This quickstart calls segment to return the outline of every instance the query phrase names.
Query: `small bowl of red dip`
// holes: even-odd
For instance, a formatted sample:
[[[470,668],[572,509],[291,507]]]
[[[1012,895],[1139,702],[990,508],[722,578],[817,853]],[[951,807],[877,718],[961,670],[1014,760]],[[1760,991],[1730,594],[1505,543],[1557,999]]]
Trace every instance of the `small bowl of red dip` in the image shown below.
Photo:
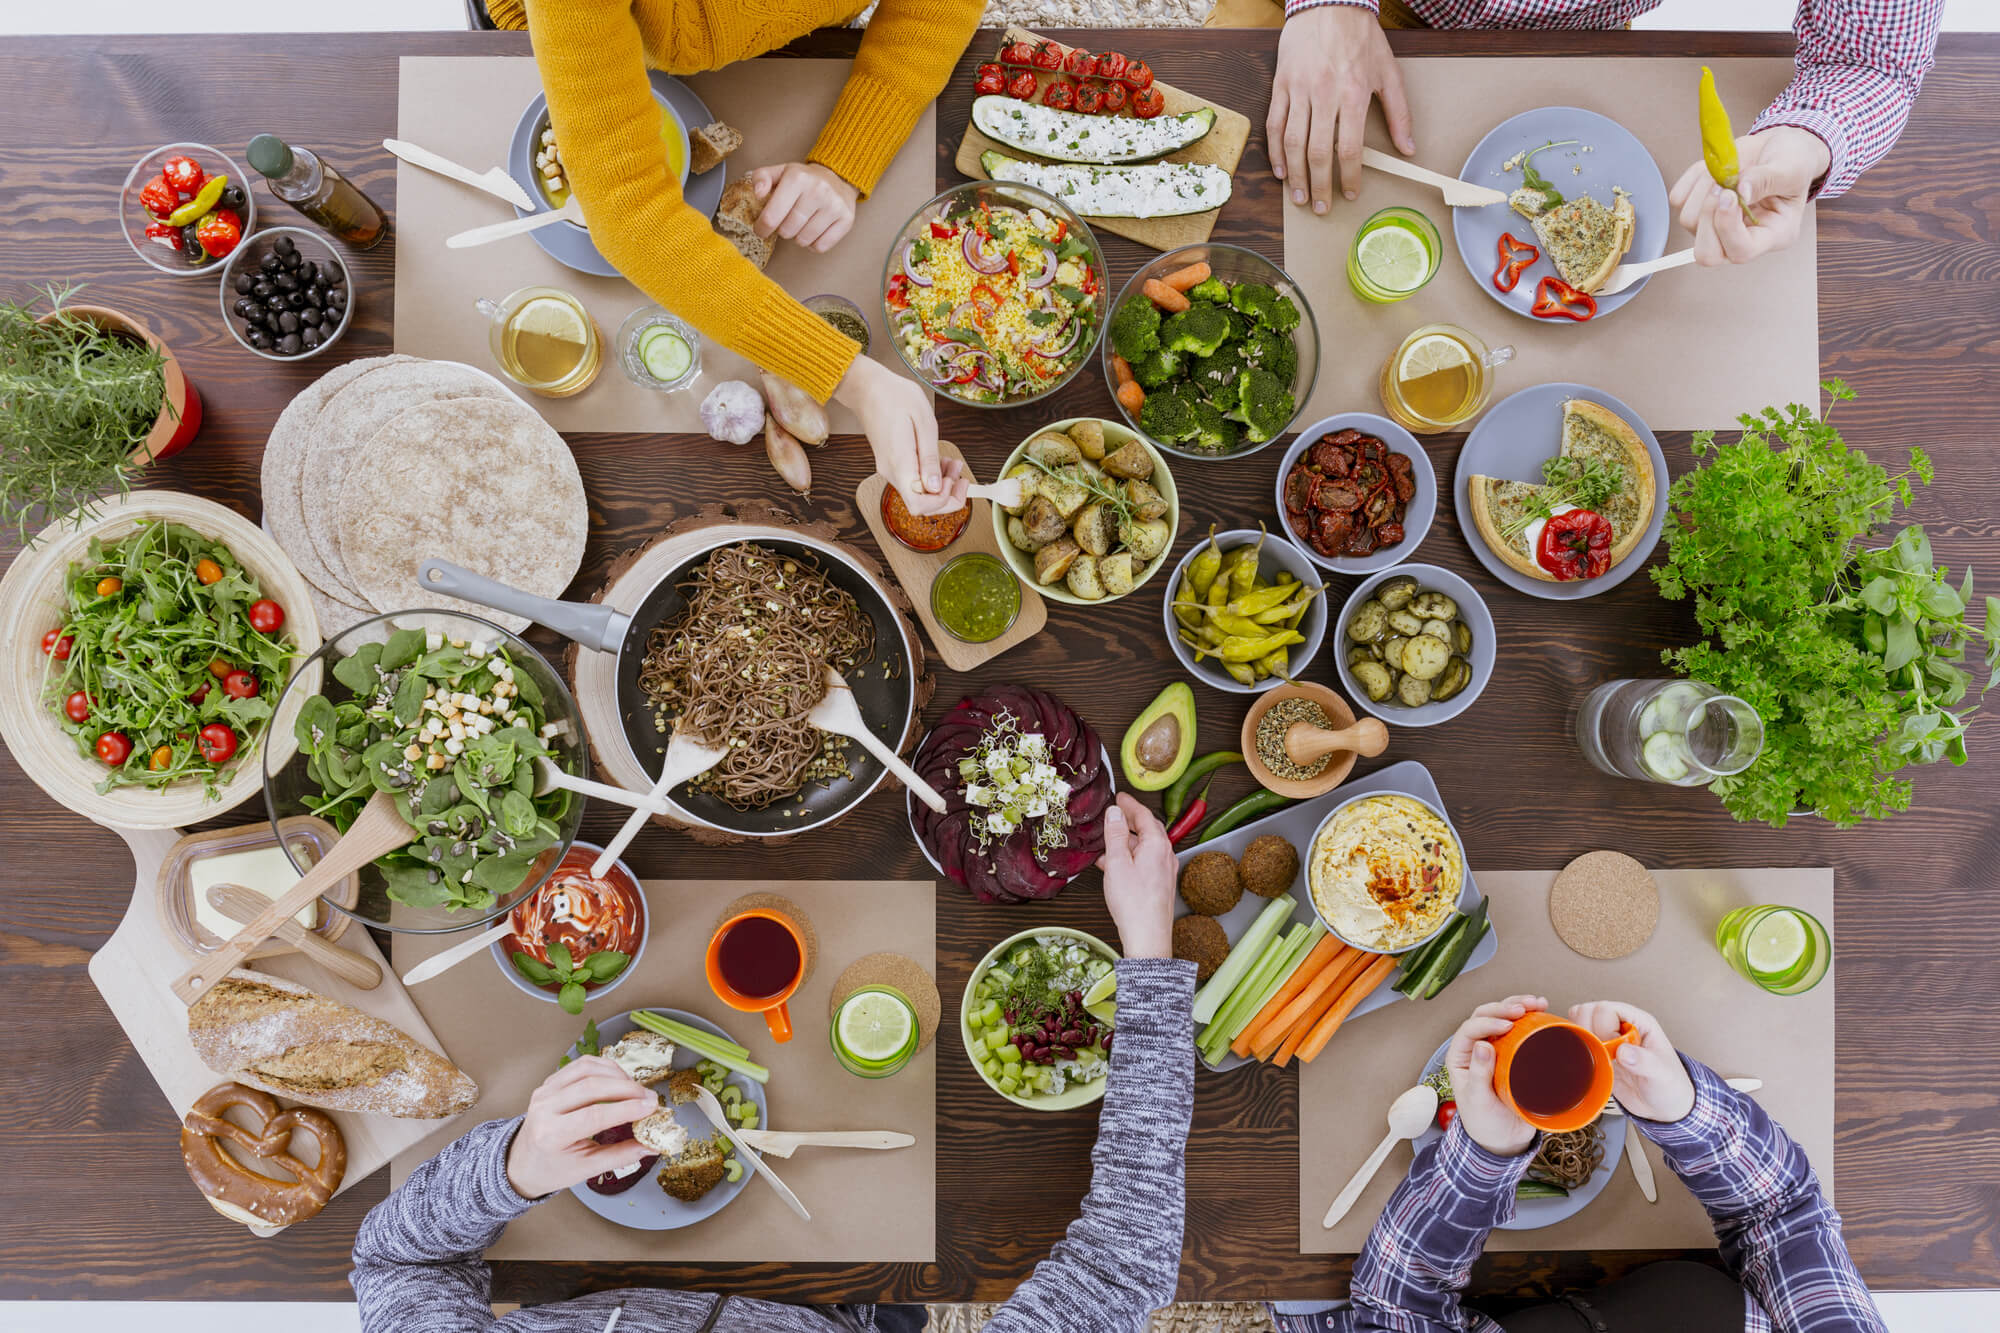
[[[505,920],[511,931],[489,947],[498,968],[518,989],[580,1013],[583,1001],[613,989],[638,968],[650,929],[646,900],[637,879],[622,860],[615,860],[603,878],[592,878],[591,867],[604,849],[578,840],[537,891],[514,907]],[[582,994],[561,984],[559,961],[564,950],[569,954],[570,976]],[[624,954],[624,964],[608,957],[592,965],[593,955]]]
[[[914,515],[895,486],[885,486],[881,503],[881,513],[884,525],[899,542],[913,550],[927,553],[941,551],[953,544],[968,526],[971,515],[970,503],[958,510],[936,515]]]

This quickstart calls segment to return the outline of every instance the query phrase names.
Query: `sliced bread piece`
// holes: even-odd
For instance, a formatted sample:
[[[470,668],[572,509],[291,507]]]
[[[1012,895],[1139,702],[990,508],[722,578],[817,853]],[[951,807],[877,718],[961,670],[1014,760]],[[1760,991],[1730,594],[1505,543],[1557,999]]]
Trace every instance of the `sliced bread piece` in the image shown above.
[[[743,144],[744,138],[741,132],[721,122],[713,122],[690,132],[690,174],[700,175],[716,167]]]
[[[605,1057],[611,1059],[642,1085],[651,1086],[673,1074],[673,1062],[677,1048],[672,1041],[656,1033],[643,1029],[630,1032],[602,1052]]]
[[[756,233],[755,224],[762,210],[762,201],[749,177],[741,177],[724,191],[714,217],[714,228],[729,241],[747,258],[761,270],[767,265],[773,252],[772,242]]]
[[[684,1127],[679,1124],[671,1108],[663,1108],[646,1116],[633,1124],[634,1138],[663,1157],[670,1159],[686,1151],[693,1140]]]

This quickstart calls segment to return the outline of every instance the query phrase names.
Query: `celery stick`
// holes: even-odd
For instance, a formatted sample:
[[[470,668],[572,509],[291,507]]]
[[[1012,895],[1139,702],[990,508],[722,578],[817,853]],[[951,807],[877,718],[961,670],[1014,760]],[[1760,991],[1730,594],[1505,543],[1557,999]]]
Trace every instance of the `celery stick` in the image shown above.
[[[1230,1044],[1295,966],[1302,946],[1309,947],[1310,928],[1302,923],[1268,946],[1264,957],[1223,1006],[1203,1034],[1202,1049],[1210,1064],[1216,1064],[1228,1054]]]
[[[1222,1003],[1235,988],[1271,940],[1283,927],[1297,904],[1292,895],[1286,894],[1270,902],[1257,917],[1209,981],[1194,998],[1193,1020],[1205,1024],[1212,1019]]]
[[[748,1057],[750,1050],[723,1037],[694,1028],[650,1011],[638,1010],[631,1015],[633,1021],[640,1026],[670,1037],[675,1037],[677,1033],[689,1033],[709,1045],[726,1051],[740,1058]]]
[[[660,1034],[732,1071],[740,1073],[760,1083],[768,1082],[770,1075],[769,1069],[748,1059],[746,1054],[736,1054],[744,1049],[708,1033],[646,1011],[635,1011],[632,1019],[637,1025]]]
[[[1219,1008],[1214,1018],[1200,1033],[1196,1044],[1205,1052],[1222,1044],[1217,1038],[1230,1019],[1242,1006],[1248,995],[1261,986],[1262,982],[1279,964],[1297,940],[1306,933],[1307,927],[1300,923],[1285,935],[1272,940],[1255,962],[1246,976]]]
[[[1302,963],[1305,957],[1328,932],[1323,923],[1315,920],[1290,956],[1284,960],[1260,991],[1232,1017],[1227,1027],[1225,1044],[1233,1042],[1265,1006]]]

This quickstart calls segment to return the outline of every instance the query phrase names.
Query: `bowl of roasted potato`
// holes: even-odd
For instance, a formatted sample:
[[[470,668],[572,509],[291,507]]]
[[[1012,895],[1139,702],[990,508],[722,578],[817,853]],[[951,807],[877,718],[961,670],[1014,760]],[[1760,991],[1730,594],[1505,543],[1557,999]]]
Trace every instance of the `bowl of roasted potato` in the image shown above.
[[[1496,657],[1495,626],[1485,602],[1467,581],[1451,571],[1431,565],[1406,563],[1377,573],[1360,584],[1343,607],[1333,648],[1339,675],[1349,694],[1362,708],[1394,726],[1434,726],[1457,716],[1472,705],[1491,677]]]
[[[1044,597],[1063,603],[1089,605],[1117,600],[1145,584],[1164,565],[1177,533],[1180,515],[1175,484],[1161,456],[1141,435],[1120,423],[1097,418],[1073,418],[1040,428],[1011,453],[1000,476],[1021,482],[1020,503],[991,508],[1001,552],[1015,573]]]

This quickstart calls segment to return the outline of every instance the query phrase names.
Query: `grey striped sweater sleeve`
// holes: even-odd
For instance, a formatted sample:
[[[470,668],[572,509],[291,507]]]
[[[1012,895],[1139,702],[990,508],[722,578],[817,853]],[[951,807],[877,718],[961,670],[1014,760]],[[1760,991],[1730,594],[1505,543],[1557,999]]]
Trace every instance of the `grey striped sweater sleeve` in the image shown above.
[[[986,1327],[986,1333],[1127,1333],[1144,1328],[1148,1313],[1172,1301],[1176,1291],[1185,1215],[1184,1156],[1193,1107],[1193,963],[1173,960],[1131,958],[1117,963],[1117,1013],[1111,1070],[1092,1159],[1092,1179],[1079,1216],[1054,1249]]]

